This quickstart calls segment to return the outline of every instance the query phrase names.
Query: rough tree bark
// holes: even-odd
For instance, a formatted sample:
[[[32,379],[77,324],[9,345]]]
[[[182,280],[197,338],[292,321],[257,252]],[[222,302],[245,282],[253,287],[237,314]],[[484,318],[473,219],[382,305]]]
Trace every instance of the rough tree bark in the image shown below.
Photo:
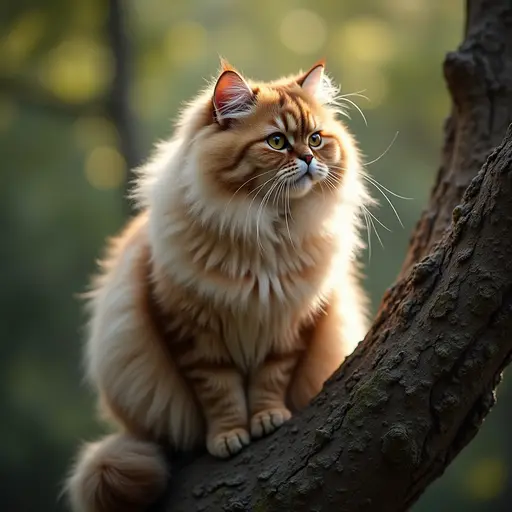
[[[397,283],[386,293],[373,326],[362,343],[335,374],[310,406],[269,438],[255,443],[234,459],[224,462],[203,456],[174,465],[168,495],[159,509],[168,512],[218,511],[301,511],[394,512],[407,510],[477,432],[494,402],[494,392],[502,371],[512,357],[512,127],[501,142],[512,117],[512,3],[508,0],[467,0],[466,38],[458,51],[448,55],[443,69],[453,101],[452,113],[446,124],[446,140],[438,177],[431,199],[412,237],[410,248]]]

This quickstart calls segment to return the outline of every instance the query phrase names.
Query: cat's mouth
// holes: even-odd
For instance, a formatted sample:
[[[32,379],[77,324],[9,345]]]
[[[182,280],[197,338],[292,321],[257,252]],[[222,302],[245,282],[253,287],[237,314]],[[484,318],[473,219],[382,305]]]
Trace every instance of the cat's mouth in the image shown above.
[[[313,177],[309,170],[306,170],[302,172],[301,173],[298,177],[294,178],[293,183],[292,181],[291,185],[295,185],[298,184],[305,179],[310,180],[308,181],[313,181]]]
[[[309,170],[305,170],[297,177],[293,179],[289,186],[289,192],[290,196],[294,198],[298,198],[302,197],[308,193],[312,189],[314,182],[313,177]]]

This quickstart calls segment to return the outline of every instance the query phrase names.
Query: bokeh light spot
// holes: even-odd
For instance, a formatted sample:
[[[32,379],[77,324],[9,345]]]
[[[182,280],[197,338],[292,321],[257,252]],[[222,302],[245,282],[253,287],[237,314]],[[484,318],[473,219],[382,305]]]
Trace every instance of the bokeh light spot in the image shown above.
[[[296,9],[288,13],[283,20],[280,27],[280,36],[284,45],[291,50],[299,54],[312,54],[320,50],[325,43],[327,32],[325,23],[322,17],[313,11],[305,9]]]
[[[86,160],[85,171],[87,179],[93,187],[103,190],[117,188],[123,183],[126,172],[126,164],[123,157],[116,148],[109,146],[100,146],[91,151]]]
[[[39,73],[41,83],[62,100],[71,103],[79,103],[94,98],[106,90],[112,78],[112,68],[111,55],[105,47],[89,39],[72,39],[62,43],[50,52],[44,61]]]
[[[9,32],[5,37],[0,39],[0,53],[2,57],[0,60],[0,66],[10,72],[17,70],[24,62],[40,41],[44,33],[46,19],[45,13],[39,10],[33,9],[25,12],[14,22]]]
[[[333,39],[333,46],[339,48],[344,57],[354,62],[358,62],[359,66],[374,65],[385,63],[393,57],[397,46],[395,37],[389,25],[375,18],[364,17],[351,20],[345,23],[340,29]]]
[[[496,457],[488,457],[479,460],[470,467],[467,473],[466,485],[468,493],[476,500],[487,501],[495,498],[504,491],[507,483],[507,469],[503,460]]]
[[[164,43],[167,55],[172,61],[178,65],[194,62],[201,58],[205,52],[207,44],[207,33],[205,29],[201,24],[191,21],[185,21],[171,27],[173,28],[167,32]]]

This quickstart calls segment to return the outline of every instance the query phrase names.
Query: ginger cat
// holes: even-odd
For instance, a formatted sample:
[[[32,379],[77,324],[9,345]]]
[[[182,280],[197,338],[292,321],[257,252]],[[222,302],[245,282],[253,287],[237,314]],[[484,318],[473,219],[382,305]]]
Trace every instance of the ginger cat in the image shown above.
[[[91,319],[86,351],[87,376],[98,392],[102,411],[119,426],[119,432],[83,448],[66,486],[74,512],[143,511],[163,492],[168,474],[162,449],[189,450],[203,444],[212,455],[223,459],[237,453],[252,440],[270,434],[313,398],[366,332],[366,302],[358,282],[354,255],[359,247],[360,211],[369,199],[362,182],[359,156],[353,138],[336,118],[336,90],[324,73],[323,61],[304,74],[268,83],[249,82],[225,62],[216,83],[186,107],[170,141],[162,145],[153,159],[140,170],[135,195],[142,210],[111,245],[90,299]]]

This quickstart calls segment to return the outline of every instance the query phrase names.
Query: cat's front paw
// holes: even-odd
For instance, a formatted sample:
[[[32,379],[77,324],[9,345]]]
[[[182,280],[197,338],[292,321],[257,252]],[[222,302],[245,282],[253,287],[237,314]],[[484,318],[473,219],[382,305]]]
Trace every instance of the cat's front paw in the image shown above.
[[[262,411],[255,414],[251,419],[250,429],[252,438],[259,438],[270,434],[280,427],[283,423],[291,418],[291,413],[288,409],[284,408],[275,408]]]
[[[250,437],[248,431],[242,428],[237,428],[229,431],[207,437],[207,448],[210,454],[219,458],[228,458],[239,452],[250,443]]]

